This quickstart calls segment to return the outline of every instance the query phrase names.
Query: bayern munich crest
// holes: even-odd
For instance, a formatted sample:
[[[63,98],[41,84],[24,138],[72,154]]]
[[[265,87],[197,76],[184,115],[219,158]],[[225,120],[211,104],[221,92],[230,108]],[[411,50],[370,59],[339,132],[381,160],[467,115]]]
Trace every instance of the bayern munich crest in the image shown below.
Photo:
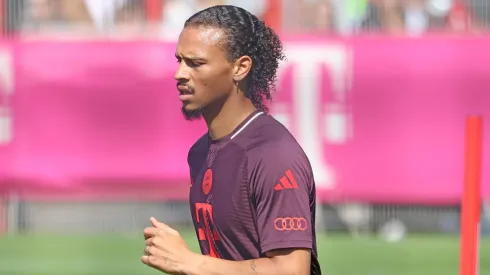
[[[207,170],[205,173],[202,184],[202,189],[204,194],[207,195],[209,194],[212,188],[212,184],[213,174],[211,169],[207,169]]]

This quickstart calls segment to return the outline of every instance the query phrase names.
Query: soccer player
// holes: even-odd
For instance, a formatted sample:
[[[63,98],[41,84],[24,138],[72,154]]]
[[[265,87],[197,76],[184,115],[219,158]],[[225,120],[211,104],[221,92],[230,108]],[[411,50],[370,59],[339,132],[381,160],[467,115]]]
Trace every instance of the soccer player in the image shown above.
[[[311,166],[301,147],[285,127],[268,114],[263,99],[271,99],[279,63],[284,57],[282,44],[277,35],[258,18],[245,10],[234,6],[224,5],[209,8],[198,12],[187,20],[179,38],[175,55],[179,66],[175,76],[184,115],[187,120],[203,118],[209,129],[191,148],[188,155],[191,179],[190,196],[190,209],[202,255],[191,252],[177,231],[152,218],[152,226],[144,230],[146,246],[142,261],[149,266],[170,274],[205,275],[233,274],[296,275],[321,274],[317,256],[315,233],[315,185]]]

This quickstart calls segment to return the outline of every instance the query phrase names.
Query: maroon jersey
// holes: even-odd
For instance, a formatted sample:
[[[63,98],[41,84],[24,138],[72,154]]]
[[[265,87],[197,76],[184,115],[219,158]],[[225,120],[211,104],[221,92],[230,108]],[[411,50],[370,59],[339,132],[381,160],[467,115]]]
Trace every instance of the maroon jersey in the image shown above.
[[[315,231],[315,186],[312,170],[308,159],[300,146],[286,128],[272,117],[261,112],[256,112],[251,115],[228,136],[218,140],[211,140],[207,134],[201,137],[190,149],[188,159],[191,174],[190,205],[193,220],[202,253],[214,257],[230,260],[246,260],[264,257],[266,252],[277,249],[306,248],[312,250],[311,274],[321,274],[317,258]]]

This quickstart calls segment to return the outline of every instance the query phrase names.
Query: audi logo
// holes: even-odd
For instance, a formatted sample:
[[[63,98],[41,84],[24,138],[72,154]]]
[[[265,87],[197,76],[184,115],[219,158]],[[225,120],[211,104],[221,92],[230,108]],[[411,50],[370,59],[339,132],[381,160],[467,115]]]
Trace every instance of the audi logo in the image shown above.
[[[276,230],[281,231],[305,231],[307,228],[307,223],[306,219],[297,217],[283,217],[275,219],[274,224]]]

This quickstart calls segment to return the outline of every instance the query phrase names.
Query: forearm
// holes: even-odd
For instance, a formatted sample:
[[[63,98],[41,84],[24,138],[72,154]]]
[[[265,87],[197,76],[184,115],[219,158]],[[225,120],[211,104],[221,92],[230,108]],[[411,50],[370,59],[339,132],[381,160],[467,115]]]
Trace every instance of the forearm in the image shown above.
[[[201,255],[196,255],[196,256],[186,268],[185,266],[185,275],[226,275],[230,274],[243,275],[287,275],[288,272],[284,270],[284,266],[281,267],[270,258],[264,258],[242,261],[231,261],[219,259]]]

